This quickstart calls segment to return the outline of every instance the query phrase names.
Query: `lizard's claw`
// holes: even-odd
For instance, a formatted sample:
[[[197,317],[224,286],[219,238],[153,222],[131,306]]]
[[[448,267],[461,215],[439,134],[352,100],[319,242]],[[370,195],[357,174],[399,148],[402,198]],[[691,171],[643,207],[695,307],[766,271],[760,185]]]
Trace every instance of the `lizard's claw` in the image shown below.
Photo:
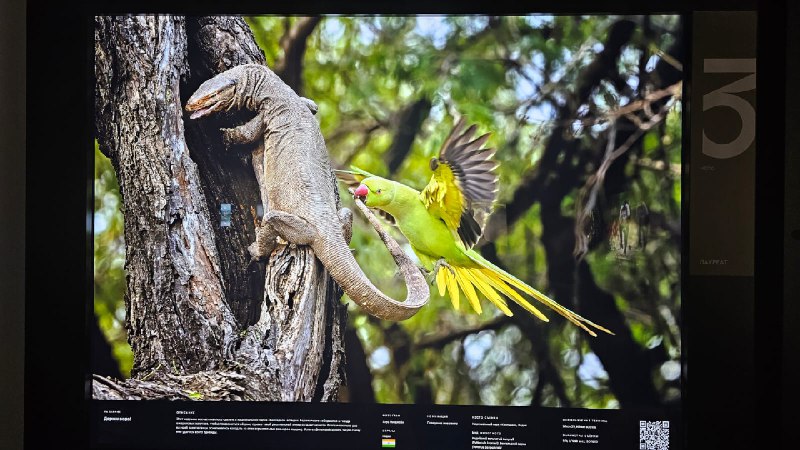
[[[318,111],[318,105],[312,100],[308,98],[302,97],[300,97],[301,101],[306,105],[313,115],[316,115]]]
[[[229,150],[233,147],[235,143],[234,138],[234,134],[235,130],[231,128],[221,128],[220,130],[222,134],[222,140],[225,150]]]
[[[248,247],[248,252],[251,256],[250,263],[263,260],[267,256],[260,252],[259,247],[257,242],[252,242]]]

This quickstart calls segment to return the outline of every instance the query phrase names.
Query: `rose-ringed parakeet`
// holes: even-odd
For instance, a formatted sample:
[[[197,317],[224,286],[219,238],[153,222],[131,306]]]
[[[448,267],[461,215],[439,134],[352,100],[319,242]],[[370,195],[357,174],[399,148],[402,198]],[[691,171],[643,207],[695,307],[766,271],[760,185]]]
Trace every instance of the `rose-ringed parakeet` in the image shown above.
[[[481,236],[486,217],[496,197],[497,187],[496,163],[492,159],[495,150],[482,148],[488,139],[488,134],[473,139],[476,129],[475,124],[466,129],[463,117],[454,128],[442,146],[438,158],[432,158],[430,165],[433,173],[428,184],[421,192],[403,184],[374,175],[355,167],[351,171],[338,173],[340,179],[353,186],[358,185],[353,194],[362,199],[367,206],[378,210],[398,227],[426,270],[434,272],[436,285],[441,296],[448,295],[454,308],[458,310],[462,292],[475,312],[482,313],[478,291],[506,315],[511,316],[506,297],[545,322],[547,317],[522,295],[528,295],[562,315],[569,321],[595,336],[593,328],[612,334],[609,330],[586,319],[559,304],[517,278],[488,261],[472,248]]]

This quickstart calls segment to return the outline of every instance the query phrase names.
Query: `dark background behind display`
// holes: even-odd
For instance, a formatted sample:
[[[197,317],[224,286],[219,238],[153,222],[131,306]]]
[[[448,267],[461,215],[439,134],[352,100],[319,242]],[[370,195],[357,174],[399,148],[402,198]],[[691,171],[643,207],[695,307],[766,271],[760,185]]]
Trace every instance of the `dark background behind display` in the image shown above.
[[[0,5],[0,449],[16,449],[22,446],[23,419],[22,414],[23,408],[24,314],[25,186],[25,31],[26,25],[25,2],[21,0],[1,0]]]
[[[785,255],[784,259],[783,334],[782,374],[781,399],[782,427],[785,447],[788,448],[788,442],[797,425],[792,419],[798,417],[797,407],[800,403],[800,392],[797,388],[798,378],[800,371],[800,335],[797,331],[797,325],[800,320],[800,255],[800,175],[800,111],[800,86],[797,81],[800,70],[800,29],[797,25],[800,21],[800,3],[789,1],[787,11],[786,77],[784,81],[786,88],[786,109],[785,113],[786,143],[784,230],[782,237]]]
[[[83,202],[86,194],[86,155],[81,153],[82,143],[90,133],[84,112],[91,97],[84,96],[83,59],[90,55],[84,33],[89,24],[78,6],[53,2],[31,2],[28,46],[32,59],[28,78],[30,112],[28,164],[28,186],[25,190],[25,75],[25,6],[21,0],[5,0],[0,6],[0,138],[0,364],[0,448],[20,448],[22,427],[22,360],[27,357],[26,391],[26,415],[30,442],[57,448],[78,448],[87,440],[82,385],[85,350],[83,305],[85,243]],[[762,42],[759,66],[759,159],[757,163],[756,285],[755,343],[756,355],[756,385],[736,386],[734,378],[690,387],[686,411],[690,446],[699,435],[716,440],[715,449],[727,444],[735,448],[773,439],[780,429],[783,407],[783,434],[788,435],[790,411],[800,401],[795,387],[800,339],[795,331],[800,306],[796,302],[800,288],[800,241],[791,232],[800,228],[800,176],[789,176],[800,169],[799,137],[800,100],[796,83],[786,83],[788,96],[783,95],[784,82],[799,70],[800,34],[796,27],[788,27],[788,37],[782,25],[799,23],[800,7],[793,2],[763,5],[759,36]],[[755,411],[732,410],[722,413],[706,400],[724,392],[756,399]],[[694,2],[695,9],[748,7],[754,2]],[[698,312],[691,324],[726,319],[725,309]],[[23,265],[26,243],[28,248],[27,274],[36,274],[37,285],[28,285],[28,301],[24,304]],[[690,2],[656,2],[648,6],[665,12]],[[691,346],[703,346],[703,328],[691,327]],[[746,430],[733,430],[729,418],[754,420]],[[27,308],[27,355],[23,353],[23,308]],[[783,167],[784,109],[786,113],[787,165]],[[711,368],[690,359],[689,371]],[[722,348],[716,350],[735,357],[740,348]],[[25,195],[36,209],[24,212]],[[721,432],[711,438],[704,431],[711,427]],[[785,172],[786,204],[782,209]],[[587,7],[600,8],[597,3],[584,2]],[[163,4],[153,6],[148,10],[164,9]],[[786,248],[785,269],[780,270]],[[785,223],[785,233],[777,233]],[[785,363],[781,374],[781,356]],[[783,389],[777,384],[783,378]]]

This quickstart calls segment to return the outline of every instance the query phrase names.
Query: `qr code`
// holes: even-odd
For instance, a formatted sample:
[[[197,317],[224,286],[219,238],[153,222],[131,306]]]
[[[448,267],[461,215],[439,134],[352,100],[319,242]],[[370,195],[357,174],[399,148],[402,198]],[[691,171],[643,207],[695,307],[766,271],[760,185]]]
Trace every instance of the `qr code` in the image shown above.
[[[669,421],[640,421],[640,450],[669,450],[669,434],[670,430],[669,425]]]

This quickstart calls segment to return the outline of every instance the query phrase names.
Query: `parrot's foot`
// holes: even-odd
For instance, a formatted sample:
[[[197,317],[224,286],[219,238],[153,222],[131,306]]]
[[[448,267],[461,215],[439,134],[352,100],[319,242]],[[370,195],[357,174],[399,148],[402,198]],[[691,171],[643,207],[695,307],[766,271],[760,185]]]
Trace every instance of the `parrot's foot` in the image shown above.
[[[428,282],[428,284],[432,284],[434,279],[431,275],[432,275],[433,272],[427,271],[424,267],[418,266],[417,267]],[[399,269],[396,274],[400,274]]]
[[[444,258],[440,258],[435,264],[433,269],[431,273],[432,273],[433,280],[434,279],[435,279],[438,272],[442,267],[446,268],[452,273],[454,273],[454,271],[450,265],[448,264]]]

